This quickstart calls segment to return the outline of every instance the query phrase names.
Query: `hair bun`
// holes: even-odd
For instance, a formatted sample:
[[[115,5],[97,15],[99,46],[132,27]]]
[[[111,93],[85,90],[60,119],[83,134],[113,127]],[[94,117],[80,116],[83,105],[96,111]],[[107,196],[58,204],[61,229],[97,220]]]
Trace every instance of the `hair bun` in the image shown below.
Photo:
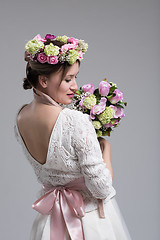
[[[33,88],[32,87],[32,86],[26,77],[25,79],[24,77],[23,82],[23,87],[25,90]]]

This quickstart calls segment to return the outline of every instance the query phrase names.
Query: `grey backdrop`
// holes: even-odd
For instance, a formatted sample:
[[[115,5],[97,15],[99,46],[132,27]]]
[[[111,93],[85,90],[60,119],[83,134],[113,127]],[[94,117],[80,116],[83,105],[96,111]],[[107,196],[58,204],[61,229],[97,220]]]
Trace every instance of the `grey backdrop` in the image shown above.
[[[160,34],[159,30],[160,18],[159,12],[160,8],[160,1],[152,0],[122,0],[102,1],[92,0],[79,1],[75,0],[41,1],[21,0],[5,1],[1,4],[0,13],[1,35],[1,120],[1,160],[0,187],[1,191],[0,230],[0,239],[28,240],[33,220],[37,212],[31,208],[32,204],[36,199],[36,193],[40,188],[31,166],[25,157],[20,146],[14,138],[13,125],[16,111],[23,104],[32,101],[32,90],[23,91],[22,80],[25,75],[25,68],[26,64],[23,59],[25,43],[39,33],[43,38],[47,32],[57,35],[66,35],[83,39],[90,45],[81,64],[80,71],[77,81],[79,86],[88,82],[93,82],[97,88],[99,82],[106,77],[109,81],[116,82],[120,90],[124,92],[124,97],[128,104],[125,110],[126,117],[121,122],[120,126],[111,133],[111,137],[107,138],[111,145],[114,176],[113,184],[117,192],[116,198],[133,240],[160,240],[160,210],[159,171],[160,167],[159,160],[159,119],[160,115],[159,106],[160,46]]]

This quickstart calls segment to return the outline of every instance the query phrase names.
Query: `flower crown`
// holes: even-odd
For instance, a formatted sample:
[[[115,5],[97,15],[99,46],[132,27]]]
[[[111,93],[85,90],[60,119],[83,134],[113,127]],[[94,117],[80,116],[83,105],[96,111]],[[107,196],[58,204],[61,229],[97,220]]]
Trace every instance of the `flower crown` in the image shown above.
[[[25,48],[26,49],[25,54],[25,60],[28,61],[30,60],[42,63],[42,64],[47,62],[47,63],[51,64],[64,63],[66,60],[71,66],[78,58],[80,61],[83,59],[83,55],[87,50],[88,46],[89,45],[83,41],[85,40],[79,40],[75,38],[71,37],[67,37],[66,35],[62,36],[57,36],[49,34],[46,34],[45,38],[41,38],[40,34],[38,34],[31,40],[26,43]],[[60,47],[56,45],[54,45],[54,41],[58,41],[62,42],[63,45]]]

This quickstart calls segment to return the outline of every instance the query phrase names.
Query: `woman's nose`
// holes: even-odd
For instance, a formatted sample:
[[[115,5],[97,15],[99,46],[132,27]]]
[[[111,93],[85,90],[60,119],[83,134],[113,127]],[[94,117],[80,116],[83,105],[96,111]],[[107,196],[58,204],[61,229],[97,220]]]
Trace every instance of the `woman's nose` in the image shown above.
[[[75,78],[73,85],[72,83],[71,89],[75,90],[74,91],[78,90],[78,86],[77,85],[76,80]]]

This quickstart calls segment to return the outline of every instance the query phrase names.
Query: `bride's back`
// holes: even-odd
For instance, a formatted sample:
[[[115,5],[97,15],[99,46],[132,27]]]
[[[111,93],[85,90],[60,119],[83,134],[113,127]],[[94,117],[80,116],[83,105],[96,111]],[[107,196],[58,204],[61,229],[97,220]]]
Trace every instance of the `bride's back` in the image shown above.
[[[50,137],[51,133],[59,114],[60,113],[62,109],[58,107],[44,104],[31,102],[31,103],[26,105],[21,108],[18,115],[17,116],[17,123],[19,131],[28,150],[32,157],[38,161],[39,163],[44,164],[46,160],[49,142]]]

